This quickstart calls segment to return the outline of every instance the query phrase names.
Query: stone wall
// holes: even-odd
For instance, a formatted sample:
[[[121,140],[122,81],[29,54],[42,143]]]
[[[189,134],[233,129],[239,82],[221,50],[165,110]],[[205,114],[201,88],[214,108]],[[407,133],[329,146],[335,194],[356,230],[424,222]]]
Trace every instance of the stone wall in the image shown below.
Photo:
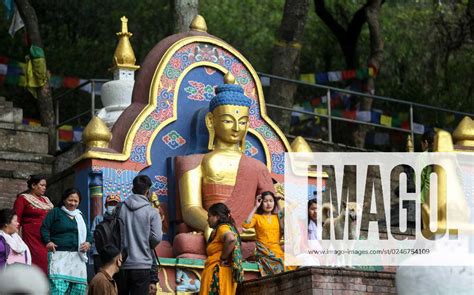
[[[347,268],[311,267],[305,267],[293,271],[280,274],[270,277],[266,277],[248,281],[241,284],[238,289],[238,294],[254,295],[278,294],[285,295],[306,294],[311,295],[322,294],[327,295],[378,294],[396,294],[395,281],[395,274],[388,272],[382,272],[360,271]]]
[[[12,206],[17,194],[27,189],[26,181],[31,174],[43,174],[47,176],[52,175],[52,164],[55,158],[47,154],[48,150],[48,139],[47,128],[26,126],[20,124],[9,122],[0,122],[0,208],[10,207]]]

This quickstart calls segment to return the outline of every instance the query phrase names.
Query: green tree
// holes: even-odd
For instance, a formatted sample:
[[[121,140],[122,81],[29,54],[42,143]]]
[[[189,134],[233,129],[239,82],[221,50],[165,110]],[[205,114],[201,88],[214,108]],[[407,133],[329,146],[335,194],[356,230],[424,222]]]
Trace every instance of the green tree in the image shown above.
[[[48,150],[50,154],[54,154],[56,151],[56,139],[57,135],[54,127],[55,125],[55,118],[53,108],[53,101],[51,93],[51,89],[47,80],[46,83],[41,87],[33,89],[32,91],[36,92],[37,102],[40,112],[41,124],[48,128],[48,140],[49,138]],[[28,0],[15,0],[16,6],[24,22],[30,45],[35,46],[39,48],[43,48],[43,44],[40,31],[39,29],[37,16],[34,8],[33,8]]]
[[[298,79],[299,74],[300,56],[302,47],[301,42],[304,34],[304,30],[309,10],[309,1],[305,0],[285,0],[282,20],[277,34],[278,38],[273,48],[272,67],[271,74],[291,79]],[[269,94],[267,101],[274,104],[289,108],[293,106],[295,94],[297,90],[297,85],[280,80],[272,79]],[[269,109],[269,115],[274,118],[279,118],[279,127],[285,132],[289,132],[290,127],[291,113],[287,111],[283,111],[275,109]]]

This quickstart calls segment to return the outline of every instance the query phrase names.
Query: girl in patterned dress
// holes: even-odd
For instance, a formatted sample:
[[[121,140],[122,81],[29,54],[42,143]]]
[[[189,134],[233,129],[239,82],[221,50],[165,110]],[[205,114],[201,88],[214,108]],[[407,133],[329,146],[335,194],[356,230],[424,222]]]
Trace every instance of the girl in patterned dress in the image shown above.
[[[243,228],[255,228],[256,234],[256,249],[255,254],[261,275],[264,276],[280,273],[291,268],[284,268],[284,254],[280,244],[283,228],[282,216],[280,212],[276,197],[273,193],[268,191],[269,192],[264,192],[256,198],[255,205],[248,217],[243,224]]]

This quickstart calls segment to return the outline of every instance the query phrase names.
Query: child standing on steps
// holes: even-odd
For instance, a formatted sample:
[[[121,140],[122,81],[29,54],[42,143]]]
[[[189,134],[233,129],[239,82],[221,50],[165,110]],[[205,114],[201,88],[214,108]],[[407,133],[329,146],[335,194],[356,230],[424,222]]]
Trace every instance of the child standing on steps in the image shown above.
[[[264,276],[280,273],[290,269],[285,269],[284,264],[284,254],[280,244],[280,242],[283,230],[283,221],[275,195],[271,192],[267,191],[256,197],[255,206],[243,224],[243,228],[255,228],[256,234],[256,250],[255,254],[261,275]]]

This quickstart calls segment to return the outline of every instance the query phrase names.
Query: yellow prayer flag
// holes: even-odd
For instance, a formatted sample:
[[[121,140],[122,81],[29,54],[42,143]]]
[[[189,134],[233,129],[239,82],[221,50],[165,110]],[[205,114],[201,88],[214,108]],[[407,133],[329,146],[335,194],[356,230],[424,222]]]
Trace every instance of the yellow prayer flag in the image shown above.
[[[46,62],[45,58],[40,58],[32,59],[27,57],[26,69],[25,73],[26,79],[26,86],[36,99],[37,95],[35,88],[38,88],[44,86],[47,80]]]
[[[73,126],[71,125],[63,125],[59,127],[59,130],[69,131],[73,131]]]
[[[369,77],[374,77],[375,76],[375,72],[373,67],[369,67],[368,70]]]
[[[322,115],[326,115],[327,117],[328,113],[328,110],[325,108],[315,108],[314,111],[316,114]]]
[[[391,127],[392,125],[392,117],[390,116],[381,115],[380,122],[380,124],[386,126]]]
[[[301,74],[300,76],[300,80],[304,82],[311,83],[309,84],[314,84],[316,83],[315,74],[311,73],[307,74]]]

